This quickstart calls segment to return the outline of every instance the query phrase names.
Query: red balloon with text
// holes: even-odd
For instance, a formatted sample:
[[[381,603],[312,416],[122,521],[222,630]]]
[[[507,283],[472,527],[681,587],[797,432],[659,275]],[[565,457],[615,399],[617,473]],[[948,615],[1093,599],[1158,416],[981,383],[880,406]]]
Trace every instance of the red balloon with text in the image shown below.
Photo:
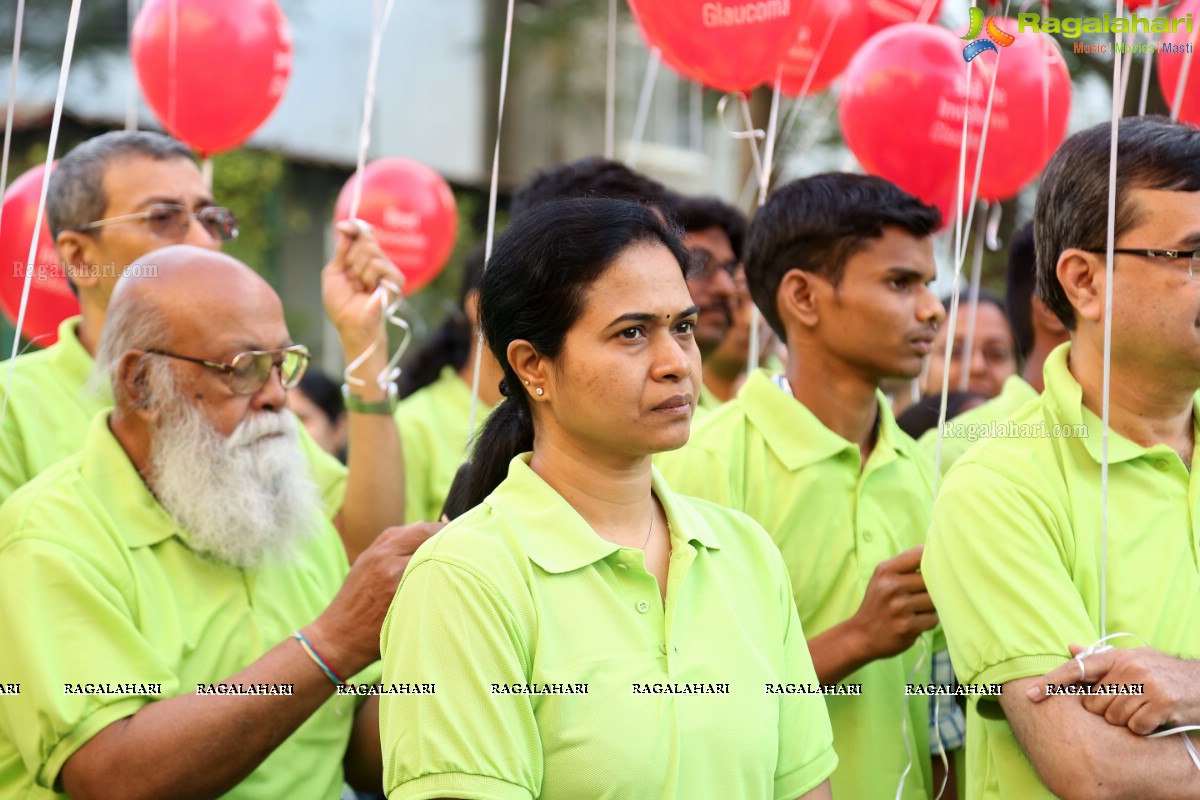
[[[1069,73],[1058,45],[1048,33],[1020,32],[1015,19],[996,18],[996,22],[1001,29],[1014,35],[1014,42],[995,53],[985,53],[975,58],[974,65],[989,64],[997,73],[978,196],[990,200],[1001,200],[1013,197],[1039,174],[1066,135],[1072,95]],[[972,128],[976,127],[974,120],[978,117],[980,129],[986,112],[986,93],[980,110],[972,109]],[[973,147],[969,156],[968,169],[974,170],[977,150]]]
[[[269,117],[281,99],[290,77],[292,64],[292,40],[288,23],[275,0],[147,0],[136,18],[131,34],[131,53],[139,84],[147,103],[167,131],[205,156],[225,151],[241,145]]]
[[[457,230],[457,212],[454,196],[447,182],[425,164],[402,158],[383,158],[370,163],[363,169],[361,198],[357,217],[373,225],[381,247],[405,278],[404,294],[410,295],[431,282],[444,267],[453,249]],[[349,218],[357,176],[352,176],[340,192],[335,209],[335,223]]]
[[[967,66],[962,55],[962,42],[949,31],[938,26],[909,23],[888,28],[869,39],[855,55],[843,76],[839,100],[839,117],[845,142],[866,171],[888,179],[925,202],[939,206],[947,223],[956,204],[964,110],[969,95],[972,106],[972,118],[980,118],[991,68],[979,58],[968,82]]]
[[[0,268],[4,269],[0,282],[0,309],[12,324],[16,324],[23,292],[30,245],[33,237],[45,166],[38,165],[14,180],[5,193],[0,228]],[[57,342],[57,328],[63,320],[80,313],[80,307],[61,266],[48,225],[43,217],[34,258],[32,281],[21,336],[41,347]]]
[[[844,70],[856,51],[869,36],[866,14],[866,0],[809,0],[804,11],[802,24],[796,39],[782,62],[781,91],[792,96],[817,94],[827,88]],[[763,78],[766,85],[772,85],[775,75],[773,69]]]
[[[686,77],[724,92],[747,91],[761,84],[767,75],[773,83],[776,68],[796,39],[804,17],[800,0],[629,0],[629,4],[649,44],[661,50],[664,61]]]
[[[1189,18],[1200,21],[1200,0],[1185,0],[1170,11],[1174,32],[1162,34],[1159,49],[1155,56],[1155,65],[1160,86],[1167,105],[1176,112],[1179,120],[1200,125],[1200,60],[1194,52],[1188,58],[1187,53],[1189,43],[1193,52],[1200,44],[1200,40],[1186,30],[1187,26],[1176,21]],[[1176,98],[1178,86],[1184,65],[1190,62],[1188,77],[1176,109]]]

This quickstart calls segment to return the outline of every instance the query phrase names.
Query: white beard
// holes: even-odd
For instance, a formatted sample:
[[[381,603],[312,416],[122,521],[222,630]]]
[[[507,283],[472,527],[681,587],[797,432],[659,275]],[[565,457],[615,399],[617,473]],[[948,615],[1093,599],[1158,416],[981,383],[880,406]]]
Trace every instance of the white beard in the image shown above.
[[[227,439],[214,430],[202,411],[171,389],[161,394],[163,416],[153,433],[149,459],[149,480],[160,504],[188,535],[191,549],[238,568],[256,568],[265,564],[291,561],[300,545],[318,531],[323,512],[317,488],[300,448],[292,411],[259,412],[244,420]]]

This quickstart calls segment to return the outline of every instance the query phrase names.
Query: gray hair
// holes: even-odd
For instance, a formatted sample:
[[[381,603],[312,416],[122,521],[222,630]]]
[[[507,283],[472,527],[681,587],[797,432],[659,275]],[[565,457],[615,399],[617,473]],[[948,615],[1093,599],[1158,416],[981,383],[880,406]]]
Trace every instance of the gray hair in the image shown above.
[[[60,159],[51,175],[46,206],[47,221],[53,237],[66,230],[77,230],[88,223],[98,220],[105,212],[108,200],[103,189],[104,174],[113,161],[130,156],[137,156],[159,160],[182,158],[193,160],[192,152],[177,140],[159,133],[144,131],[113,131],[90,139],[77,146]]]
[[[145,350],[168,346],[170,342],[170,325],[161,308],[143,293],[128,291],[108,308],[96,354],[95,364],[89,383],[89,390],[96,396],[107,396],[110,391],[115,402],[120,403],[128,400],[120,381],[119,371],[122,358],[129,350],[141,349]],[[155,359],[156,363],[151,365],[152,373],[151,389],[163,386],[163,382],[169,375],[169,366],[164,359]]]
[[[1037,271],[1036,294],[1070,331],[1075,329],[1075,311],[1057,277],[1057,263],[1066,249],[1102,249],[1106,246],[1111,123],[1102,123],[1070,136],[1062,143],[1045,168],[1037,196],[1034,224]],[[1143,221],[1145,210],[1133,203],[1131,191],[1141,189],[1193,192],[1200,191],[1200,129],[1159,116],[1126,118],[1119,120],[1114,241]]]

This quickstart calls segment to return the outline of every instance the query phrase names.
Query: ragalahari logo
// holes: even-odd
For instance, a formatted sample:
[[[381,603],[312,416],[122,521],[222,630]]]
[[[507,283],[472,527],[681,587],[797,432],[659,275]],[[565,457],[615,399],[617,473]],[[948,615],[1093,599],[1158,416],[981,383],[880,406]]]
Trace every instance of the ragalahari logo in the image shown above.
[[[969,11],[969,28],[967,34],[959,38],[966,40],[972,40],[964,47],[963,54],[964,61],[969,62],[983,53],[989,51],[998,53],[998,47],[1007,47],[1015,41],[1015,37],[999,28],[993,15],[988,17],[984,24],[984,12],[978,7],[972,7]],[[987,38],[979,38],[982,32],[986,32]]]

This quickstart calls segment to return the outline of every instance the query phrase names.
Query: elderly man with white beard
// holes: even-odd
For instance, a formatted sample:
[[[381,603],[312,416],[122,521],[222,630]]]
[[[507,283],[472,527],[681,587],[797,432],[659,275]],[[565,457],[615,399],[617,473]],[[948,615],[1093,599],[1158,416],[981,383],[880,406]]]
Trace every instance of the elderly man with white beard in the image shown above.
[[[332,798],[347,779],[358,788],[376,789],[382,777],[376,697],[364,700],[341,685],[369,680],[362,672],[378,660],[380,626],[409,557],[438,526],[425,523],[387,530],[350,566],[297,447],[297,428],[285,403],[287,388],[300,379],[308,354],[290,341],[280,300],[268,284],[242,263],[213,251],[182,245],[152,253],[159,277],[122,278],[112,296],[96,364],[111,377],[115,408],[94,418],[79,453],[55,465],[16,492],[0,510],[0,685],[0,747],[0,797],[245,798]]]

